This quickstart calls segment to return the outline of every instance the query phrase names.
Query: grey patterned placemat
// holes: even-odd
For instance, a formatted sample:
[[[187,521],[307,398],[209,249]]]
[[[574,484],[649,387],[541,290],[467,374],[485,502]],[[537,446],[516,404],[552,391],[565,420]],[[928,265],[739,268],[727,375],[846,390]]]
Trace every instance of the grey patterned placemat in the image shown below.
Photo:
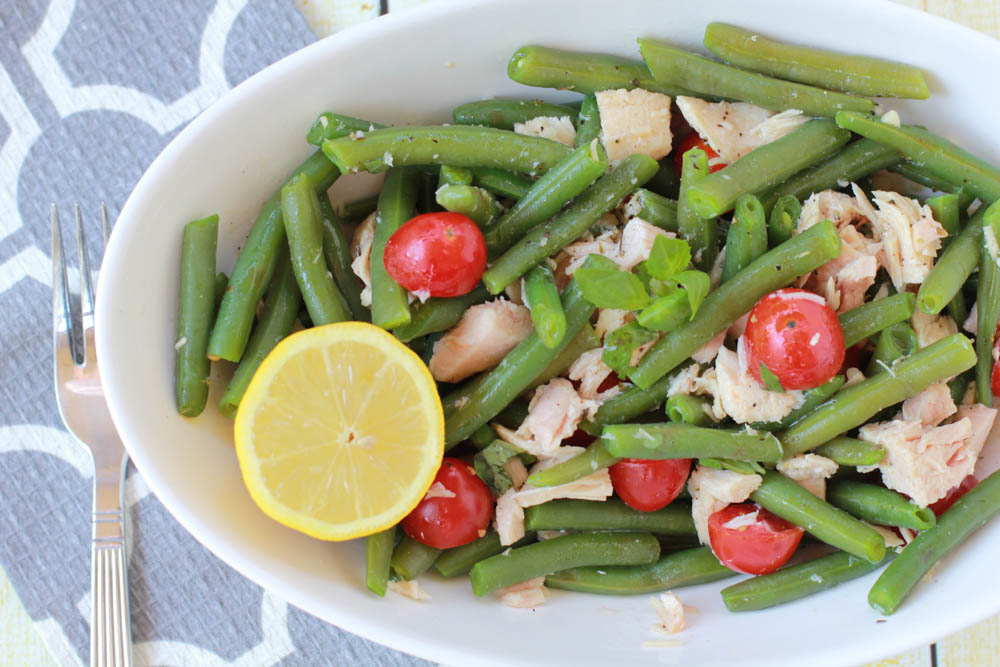
[[[113,216],[152,159],[198,112],[246,77],[315,39],[290,0],[169,0],[165,2],[130,0],[8,0],[0,4],[0,334],[4,351],[0,357],[0,478],[0,562],[58,663],[75,666],[87,662],[89,603],[89,518],[92,469],[87,456],[62,428],[51,388],[49,202],[61,203],[67,219],[72,202],[80,202],[85,215],[96,216],[101,201],[109,202]],[[131,471],[126,492],[131,541],[129,574],[136,664],[143,665],[406,665],[427,664],[327,625],[256,586],[217,559],[182,529],[150,492],[139,474]]]

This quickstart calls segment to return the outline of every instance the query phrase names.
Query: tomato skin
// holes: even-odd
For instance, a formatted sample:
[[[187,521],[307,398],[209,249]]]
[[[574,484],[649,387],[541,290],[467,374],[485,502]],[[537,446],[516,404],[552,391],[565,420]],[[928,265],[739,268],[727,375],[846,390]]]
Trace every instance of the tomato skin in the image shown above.
[[[386,271],[398,283],[411,292],[424,293],[434,297],[448,297],[464,295],[474,289],[485,269],[487,258],[485,240],[478,226],[465,215],[448,212],[435,212],[416,216],[400,227],[387,241],[383,258]]]
[[[744,336],[750,374],[761,383],[760,362],[777,376],[785,390],[809,389],[821,385],[833,377],[842,366],[845,356],[843,332],[837,315],[822,298],[806,290],[786,288],[771,293],[760,300],[751,311]]]
[[[401,523],[404,532],[412,538],[428,546],[439,549],[444,549],[464,545],[480,537],[480,532],[487,529],[493,516],[494,500],[489,488],[466,463],[456,458],[445,457],[433,483],[440,482],[447,490],[455,494],[454,498],[436,497],[423,499]]]
[[[1000,396],[1000,364],[996,360],[998,356],[996,348],[1000,348],[1000,342],[994,349],[993,359],[994,357],[994,362],[991,377],[991,389],[993,394]]]
[[[683,159],[683,154],[693,148],[698,148],[705,151],[710,164],[709,171],[713,173],[722,169],[728,164],[720,162],[712,164],[712,160],[719,157],[719,154],[705,141],[700,136],[697,132],[692,131],[680,142],[674,152],[674,161],[678,177],[681,178]]]
[[[612,465],[608,470],[615,491],[626,504],[636,510],[647,512],[659,510],[671,503],[680,493],[688,477],[691,466],[691,459],[646,460],[642,459],[625,459]]]
[[[791,558],[805,531],[753,503],[748,503],[732,504],[710,515],[708,522],[710,545],[714,554],[728,568],[748,574],[759,575],[774,572]],[[756,520],[750,524],[736,528],[727,528],[726,524],[739,517],[757,512]]]
[[[941,499],[928,506],[934,512],[935,516],[939,517],[955,503],[959,499],[978,484],[978,480],[971,474],[964,478],[960,484],[952,489]]]

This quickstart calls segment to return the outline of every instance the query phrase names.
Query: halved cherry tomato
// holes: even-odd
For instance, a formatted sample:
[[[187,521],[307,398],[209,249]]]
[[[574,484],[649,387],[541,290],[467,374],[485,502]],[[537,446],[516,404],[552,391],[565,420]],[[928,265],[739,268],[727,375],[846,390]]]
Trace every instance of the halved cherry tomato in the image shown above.
[[[719,158],[719,154],[705,141],[702,139],[698,133],[693,131],[684,138],[678,145],[674,152],[674,162],[679,179],[682,171],[683,154],[693,148],[698,148],[705,151],[710,164],[710,174],[722,169],[728,165],[722,162],[717,162],[713,163],[713,160]]]
[[[464,545],[480,537],[480,532],[487,529],[493,516],[494,502],[493,495],[487,486],[466,463],[456,458],[445,457],[432,485],[433,491],[439,482],[446,491],[443,495],[423,499],[410,514],[402,520],[401,525],[406,534],[423,544],[439,549],[444,549]]]
[[[761,362],[775,375],[785,390],[809,389],[820,385],[832,378],[841,367],[845,356],[845,347],[843,333],[838,317],[822,297],[805,290],[786,288],[771,293],[759,301],[750,312],[744,336],[750,374],[762,383],[760,366]]]
[[[642,459],[625,459],[612,465],[608,470],[615,491],[626,504],[637,510],[646,512],[659,510],[672,502],[682,490],[690,472],[691,459],[646,460]]]
[[[711,549],[718,559],[728,568],[748,574],[758,575],[767,574],[776,570],[789,560],[802,538],[804,530],[752,503],[731,504],[709,516],[708,525]]]
[[[997,362],[998,354],[998,349],[1000,349],[1000,340],[995,347],[993,357],[994,361],[991,378],[991,390],[994,395],[1000,396],[1000,363]]]
[[[448,212],[435,212],[416,216],[400,227],[387,241],[384,253],[384,268],[396,282],[411,292],[437,297],[448,297],[464,295],[471,291],[479,281],[486,266],[487,254],[484,237],[476,224],[465,215]]]
[[[936,516],[940,516],[948,509],[959,499],[978,484],[978,480],[972,475],[967,475],[959,485],[953,488],[941,499],[928,506]]]

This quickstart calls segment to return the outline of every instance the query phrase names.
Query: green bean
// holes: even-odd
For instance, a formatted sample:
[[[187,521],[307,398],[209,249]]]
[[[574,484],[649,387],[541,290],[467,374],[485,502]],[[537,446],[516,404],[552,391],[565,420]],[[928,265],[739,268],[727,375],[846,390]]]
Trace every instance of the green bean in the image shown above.
[[[771,211],[768,224],[768,241],[770,247],[774,247],[790,239],[794,234],[801,211],[801,203],[794,195],[781,195],[776,201]]]
[[[692,186],[687,195],[689,204],[695,213],[704,217],[717,216],[731,209],[739,196],[745,193],[760,193],[781,183],[806,167],[829,158],[837,152],[850,138],[850,133],[837,127],[831,120],[815,119],[807,122],[783,137],[754,150],[727,166],[725,172],[710,174]]]
[[[637,217],[657,227],[674,232],[678,232],[678,202],[644,188],[640,188],[631,195],[625,204],[624,209],[628,217]]]
[[[839,318],[843,333],[846,347],[850,347],[878,333],[888,327],[900,322],[908,321],[914,312],[915,302],[914,296],[908,292],[901,292],[862,305],[841,314]]]
[[[933,174],[924,167],[908,161],[904,160],[887,168],[909,180],[935,191],[954,194],[958,197],[958,206],[960,211],[966,211],[975,198],[966,188],[947,181]]]
[[[514,53],[508,64],[508,75],[513,81],[530,86],[570,90],[586,95],[609,89],[631,89],[640,88],[672,96],[691,95],[691,91],[655,80],[645,63],[610,55],[570,51],[539,46],[523,46]]]
[[[607,154],[596,138],[589,144],[577,148],[534,183],[525,195],[486,232],[485,239],[490,256],[497,256],[506,251],[532,229],[559,212],[565,204],[579,195],[604,174],[608,167]]]
[[[439,173],[439,186],[450,185],[471,185],[474,178],[474,174],[471,169],[460,167],[454,167],[447,165],[441,165]]]
[[[1000,198],[1000,170],[981,159],[974,156],[955,145],[920,128],[913,126],[896,127],[856,112],[843,111],[836,114],[836,121],[839,126],[892,147],[901,152],[904,156],[935,176],[955,186],[961,186],[985,202],[990,203]]]
[[[985,212],[982,223],[983,231],[979,278],[977,289],[977,319],[976,350],[977,354],[976,377],[976,395],[977,401],[989,407],[993,405],[991,382],[994,360],[993,356],[997,325],[1000,320],[1000,250],[997,245],[1000,238],[1000,203],[994,202]]]
[[[911,325],[907,322],[899,322],[888,327],[880,333],[874,351],[866,368],[865,373],[870,376],[874,375],[880,372],[891,371],[894,363],[898,360],[912,354],[918,347],[916,335]]]
[[[642,55],[654,77],[662,83],[692,89],[699,98],[709,94],[748,102],[776,111],[799,109],[807,116],[832,116],[840,110],[846,109],[864,112],[871,112],[875,106],[871,100],[777,79],[746,71],[693,54],[654,40],[640,38],[638,41]]]
[[[845,480],[829,485],[827,489],[827,500],[834,505],[865,521],[881,525],[905,527],[915,530],[925,530],[935,525],[935,514],[931,509],[919,506],[901,494],[881,486]]]
[[[960,212],[959,207],[959,196],[954,193],[947,193],[934,197],[928,198],[925,203],[931,209],[934,219],[942,225],[948,234],[941,241],[945,248],[952,241],[959,231]]]
[[[780,197],[789,195],[798,200],[803,200],[815,193],[861,179],[877,171],[891,167],[902,160],[901,154],[896,150],[869,139],[861,138],[847,145],[837,153],[824,161],[800,171],[782,183],[760,195],[762,203],[766,209],[771,208]]]
[[[727,431],[677,423],[612,424],[604,427],[601,439],[609,453],[620,458],[661,459],[678,459],[698,457],[714,457],[750,461],[778,462],[782,459],[781,444],[775,436],[769,433],[754,433],[743,431]]]
[[[751,425],[755,430],[776,431],[786,428],[830,398],[844,385],[846,378],[842,375],[836,375],[825,383],[804,392],[804,399],[801,405],[793,410],[781,420],[773,422],[759,422]]]
[[[733,220],[726,239],[726,253],[722,276],[723,283],[730,279],[768,249],[768,232],[763,209],[759,200],[753,194],[744,194],[736,201]]]
[[[534,267],[526,274],[523,293],[524,302],[529,309],[534,326],[541,340],[546,347],[553,348],[560,344],[566,333],[566,319],[552,272],[546,265],[540,265]]]
[[[686,364],[671,372],[646,389],[635,386],[626,389],[601,404],[591,421],[581,421],[579,428],[592,435],[600,435],[603,425],[622,423],[630,420],[654,409],[665,401],[671,385],[676,375],[687,367]]]
[[[815,449],[815,453],[830,459],[839,465],[856,466],[866,466],[877,465],[884,459],[885,451],[883,447],[870,442],[844,436],[833,439]]]
[[[180,268],[180,285],[175,345],[175,396],[178,412],[185,417],[197,417],[207,404],[211,364],[206,352],[215,308],[217,239],[218,235],[218,214],[187,223],[183,232]]]
[[[369,121],[334,113],[327,112],[320,115],[310,129],[307,135],[307,142],[320,147],[325,140],[347,136],[353,133],[359,133],[363,134],[376,129],[380,129],[387,126]]]
[[[576,110],[562,105],[547,103],[537,99],[531,100],[501,98],[463,103],[453,110],[453,119],[456,125],[482,125],[511,131],[515,124],[526,122],[537,117],[568,117],[575,120],[577,116]]]
[[[468,440],[472,446],[481,451],[493,443],[496,439],[496,434],[493,428],[489,424],[485,424],[473,432],[469,437]]]
[[[264,205],[254,224],[230,275],[230,284],[219,310],[209,343],[208,358],[239,361],[249,337],[257,305],[274,273],[274,259],[280,247],[287,243],[281,207],[280,189]],[[316,152],[298,167],[293,177],[304,174],[318,191],[327,189],[339,175],[338,171],[320,152]]]
[[[584,452],[533,474],[527,480],[530,484],[540,487],[562,485],[583,478],[601,469],[608,468],[621,459],[608,453],[601,440],[598,439],[589,445]]]
[[[318,326],[351,319],[350,311],[327,266],[323,254],[323,234],[318,212],[319,204],[317,195],[309,179],[301,175],[292,179],[282,190],[282,214],[289,246],[292,266],[305,304],[313,325]]]
[[[876,97],[898,97],[914,99],[928,99],[929,91],[922,72],[919,68],[867,56],[851,55],[779,42],[742,28],[713,21],[706,27],[704,43],[709,50],[725,62],[749,70],[764,73],[778,78],[858,95]]]
[[[437,203],[446,210],[464,215],[470,218],[480,227],[487,227],[502,213],[503,208],[489,192],[481,188],[469,185],[443,185],[437,189],[435,196]]]
[[[366,217],[377,209],[378,195],[376,194],[371,196],[345,203],[343,202],[334,207],[336,215],[347,222],[360,220]]]
[[[583,99],[577,119],[576,130],[576,135],[574,143],[576,147],[589,144],[593,140],[598,138],[601,131],[601,124],[599,110],[595,95],[585,95]]]
[[[554,500],[525,509],[525,528],[532,531],[545,530],[576,530],[581,531],[596,530],[600,531],[611,530],[641,531],[666,535],[692,535],[696,533],[689,503],[671,504],[659,510],[647,512],[633,509],[620,500],[611,497],[605,501],[571,500]]]
[[[223,298],[228,287],[228,277],[223,271],[216,274],[214,282],[214,305],[212,321],[217,312]]]
[[[964,292],[960,289],[948,304],[947,311],[949,316],[957,323],[962,324],[968,319],[969,312]]]
[[[360,171],[381,172],[393,166],[426,165],[447,165],[461,167],[491,167],[512,170],[529,174],[544,173],[571,152],[569,148],[555,141],[522,135],[506,130],[476,126],[426,126],[422,127],[388,128],[369,132],[362,138],[345,137],[324,141],[323,152],[344,173]]]
[[[703,345],[728,327],[767,293],[790,284],[797,278],[839,255],[842,242],[834,225],[828,221],[823,221],[761,256],[728,282],[722,284],[707,296],[698,311],[688,323],[662,337],[641,360],[631,378],[639,387],[648,388]]]
[[[417,196],[417,171],[405,168],[396,168],[389,171],[381,191],[376,215],[374,235],[369,263],[370,267],[372,298],[372,323],[388,330],[408,324],[412,320],[406,290],[393,280],[386,270],[383,258],[386,243],[395,231],[414,216]]]
[[[471,386],[470,390],[460,390],[456,393],[462,400],[454,401],[461,405],[445,416],[445,446],[450,448],[465,439],[480,426],[488,422],[528,386],[563,350],[589,320],[594,311],[594,306],[584,299],[575,280],[571,280],[563,292],[562,303],[567,322],[566,334],[561,344],[554,348],[547,348],[542,342],[537,332],[533,331],[493,369],[484,375]],[[446,396],[444,402],[455,400]]]
[[[892,560],[895,554],[890,552],[877,562],[873,563],[845,552],[839,551],[802,563],[796,564],[766,575],[758,576],[739,582],[722,590],[721,595],[728,610],[733,612],[759,610],[786,603],[833,587],[837,585],[866,575]]]
[[[793,481],[774,471],[769,471],[764,475],[762,484],[749,496],[752,500],[776,515],[803,528],[821,541],[873,563],[879,562],[885,554],[884,538],[872,528],[844,511],[822,500]]]
[[[589,323],[585,323],[579,331],[562,350],[546,367],[543,371],[534,378],[528,386],[527,390],[533,389],[556,377],[564,374],[583,352],[600,346],[601,342],[594,329]]]
[[[710,174],[706,152],[700,149],[694,148],[686,151],[682,158],[681,176],[676,217],[679,235],[690,245],[695,266],[708,270],[716,258],[718,238],[718,227],[714,216],[700,216],[693,210],[688,192]]]
[[[390,562],[394,551],[396,527],[394,526],[383,531],[367,536],[365,542],[366,564],[366,585],[369,591],[383,597],[385,596],[390,572]]]
[[[468,308],[483,302],[490,298],[488,291],[480,285],[466,295],[455,297],[433,297],[421,304],[415,304],[411,309],[411,318],[409,323],[394,329],[393,334],[401,341],[408,342],[421,336],[446,330],[457,324]]]
[[[890,372],[880,373],[842,390],[820,406],[799,420],[781,435],[786,456],[794,456],[812,449],[853,428],[860,426],[880,411],[922,391],[931,384],[948,379],[973,366],[977,359],[970,341],[960,334],[953,334],[917,351],[894,365]]]
[[[441,553],[441,550],[425,545],[407,535],[397,544],[391,555],[391,568],[399,578],[405,581],[414,579],[429,569]]]
[[[974,377],[974,371],[967,371],[954,377],[947,383],[952,399],[957,405],[961,404],[968,390],[969,385]]]
[[[615,595],[646,594],[715,581],[738,574],[721,564],[708,546],[692,548],[664,555],[656,562],[648,565],[603,567],[582,567],[561,571],[546,577],[546,585],[552,588],[586,593]]]
[[[477,562],[501,553],[509,548],[501,544],[499,535],[493,530],[489,530],[486,535],[462,546],[444,550],[435,562],[434,567],[442,576],[451,577],[467,574]],[[515,547],[522,546],[535,541],[534,533],[528,532],[524,537],[513,545]]]
[[[327,265],[333,274],[334,281],[345,298],[354,320],[367,322],[370,318],[370,311],[361,304],[362,283],[351,268],[352,258],[349,239],[344,234],[342,224],[334,212],[327,194],[317,192],[318,202],[318,212],[322,226],[323,248]]]
[[[917,302],[920,309],[927,314],[936,315],[960,292],[962,286],[980,263],[983,241],[983,221],[985,214],[985,207],[968,221],[960,233],[938,258],[932,269],[919,288]]]
[[[497,294],[529,269],[575,240],[604,214],[616,207],[624,197],[651,177],[658,167],[656,161],[646,155],[636,154],[628,157],[579,195],[568,208],[545,224],[537,226],[494,262],[492,266],[483,273],[482,280],[492,294]]]
[[[532,185],[533,181],[519,174],[502,169],[494,168],[473,168],[474,184],[497,195],[514,199],[520,199],[526,194]]]
[[[636,565],[652,563],[658,559],[660,548],[656,538],[648,533],[620,532],[582,533],[562,536],[511,550],[475,563],[470,573],[473,592],[477,596],[483,596],[504,587],[536,577],[576,567],[614,565]]]
[[[882,574],[869,592],[868,600],[871,607],[886,615],[894,613],[913,588],[937,562],[1000,511],[1000,471],[995,471],[960,498],[938,518],[934,527],[920,533]]]
[[[222,414],[231,418],[235,416],[239,404],[254,374],[264,359],[277,344],[291,333],[302,302],[301,293],[291,264],[288,248],[282,248],[277,256],[275,273],[267,292],[262,311],[241,359],[219,402],[219,409]]]
[[[646,184],[647,189],[663,197],[676,200],[679,194],[680,179],[672,155],[669,155],[659,160],[660,167],[656,174]]]
[[[668,398],[665,405],[665,410],[668,418],[671,422],[702,426],[708,424],[710,420],[706,411],[709,405],[707,400],[703,397],[681,394],[677,394]]]

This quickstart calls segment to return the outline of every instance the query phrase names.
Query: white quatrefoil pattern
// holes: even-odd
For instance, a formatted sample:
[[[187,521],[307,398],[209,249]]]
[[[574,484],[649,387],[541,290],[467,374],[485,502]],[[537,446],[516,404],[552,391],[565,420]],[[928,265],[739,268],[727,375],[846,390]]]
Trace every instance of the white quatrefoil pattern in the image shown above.
[[[51,273],[48,210],[51,201],[60,204],[65,225],[77,201],[93,227],[102,200],[113,217],[148,164],[185,124],[241,80],[315,39],[295,4],[316,24],[306,0],[94,0],[9,0],[0,3],[0,329],[3,347],[0,370],[0,563],[57,663],[74,666],[87,664],[89,612],[89,526],[91,463],[61,426],[51,389]],[[176,523],[133,469],[127,482],[132,622],[136,665],[174,666],[411,665],[425,663],[331,627],[251,583],[210,554]],[[362,13],[378,12],[378,2],[362,6]]]

